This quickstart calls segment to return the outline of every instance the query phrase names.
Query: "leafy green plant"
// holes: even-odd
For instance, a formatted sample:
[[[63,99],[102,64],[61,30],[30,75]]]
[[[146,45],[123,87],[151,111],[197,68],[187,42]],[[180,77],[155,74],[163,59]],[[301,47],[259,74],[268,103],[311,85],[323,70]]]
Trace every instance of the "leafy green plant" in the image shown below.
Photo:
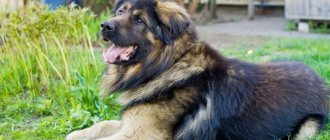
[[[114,103],[115,96],[113,95],[112,95],[103,100],[98,96],[99,91],[97,89],[99,81],[102,76],[102,74],[99,75],[93,80],[92,85],[88,85],[86,80],[83,76],[78,73],[80,72],[74,72],[75,76],[78,81],[78,85],[73,86],[71,87],[71,91],[74,95],[75,99],[81,104],[75,104],[77,105],[73,108],[75,109],[70,110],[70,115],[68,123],[72,129],[80,129],[85,127],[91,125],[91,122],[98,122],[105,119],[108,120],[118,113],[117,111],[121,107]],[[109,102],[106,105],[105,102]],[[83,110],[80,109],[83,108]]]
[[[287,21],[285,29],[287,31],[296,31],[297,30],[297,26],[298,26],[296,22],[294,21]]]
[[[309,21],[309,25],[311,32],[318,33],[320,33],[325,34],[330,33],[330,24],[326,22],[321,22]]]

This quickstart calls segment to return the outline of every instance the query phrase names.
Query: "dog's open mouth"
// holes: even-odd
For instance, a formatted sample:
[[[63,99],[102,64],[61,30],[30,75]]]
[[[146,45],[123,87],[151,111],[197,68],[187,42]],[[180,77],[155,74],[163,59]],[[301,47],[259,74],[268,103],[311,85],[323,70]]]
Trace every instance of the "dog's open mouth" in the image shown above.
[[[126,62],[130,60],[134,55],[136,52],[138,46],[137,45],[127,46],[120,46],[113,44],[111,47],[106,50],[103,54],[104,61],[107,63],[114,64],[112,63]]]

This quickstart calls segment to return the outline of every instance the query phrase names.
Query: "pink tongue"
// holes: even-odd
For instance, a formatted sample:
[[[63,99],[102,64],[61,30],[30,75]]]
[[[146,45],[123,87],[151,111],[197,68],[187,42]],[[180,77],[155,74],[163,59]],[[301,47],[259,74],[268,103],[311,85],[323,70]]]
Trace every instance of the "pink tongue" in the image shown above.
[[[113,63],[117,61],[118,59],[121,60],[127,60],[129,59],[129,55],[133,50],[133,48],[131,47],[121,47],[114,45],[113,45],[103,53],[103,57],[105,62],[109,63]]]

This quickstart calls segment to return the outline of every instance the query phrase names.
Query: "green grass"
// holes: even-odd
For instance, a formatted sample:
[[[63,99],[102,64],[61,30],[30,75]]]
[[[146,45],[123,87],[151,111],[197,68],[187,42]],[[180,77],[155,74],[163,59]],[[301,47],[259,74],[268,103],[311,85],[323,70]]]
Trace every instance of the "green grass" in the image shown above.
[[[241,59],[246,61],[253,62],[263,62],[281,60],[287,60],[300,61],[305,63],[311,67],[312,69],[316,70],[318,74],[325,78],[328,84],[330,84],[330,39],[295,39],[275,38],[270,41],[266,43],[261,45],[261,47],[253,48],[254,49],[248,48],[242,48],[236,49],[235,47],[229,48],[219,49],[222,53],[229,57],[233,57]]]
[[[8,17],[4,12],[0,13],[1,23],[0,34],[5,43],[0,48],[0,140],[5,139],[43,140],[46,139],[63,139],[66,134],[74,130],[81,129],[89,126],[98,121],[117,118],[120,106],[114,102],[116,97],[114,95],[104,98],[99,97],[102,74],[106,69],[101,56],[102,49],[94,45],[103,47],[98,35],[99,25],[107,16],[104,14],[96,19],[89,10],[84,9],[62,8],[53,12],[49,11],[46,7],[34,6],[25,9],[25,12],[20,11],[12,12]],[[235,48],[237,47],[219,49],[222,53],[229,57],[233,57],[252,62],[262,62],[276,60],[294,60],[301,61],[307,64],[319,73],[330,85],[330,40],[320,39],[272,39],[272,41],[255,48]],[[315,139],[329,139],[330,135],[330,125]]]

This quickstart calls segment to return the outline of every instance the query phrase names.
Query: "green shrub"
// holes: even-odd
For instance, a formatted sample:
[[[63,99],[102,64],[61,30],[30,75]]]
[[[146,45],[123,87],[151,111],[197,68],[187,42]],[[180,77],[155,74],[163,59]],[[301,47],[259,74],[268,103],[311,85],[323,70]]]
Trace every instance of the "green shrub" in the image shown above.
[[[326,22],[321,22],[309,21],[309,26],[311,30],[311,32],[317,33],[326,34],[330,33],[330,24]]]
[[[309,25],[310,32],[315,33],[326,34],[330,33],[330,24],[327,22],[308,21],[308,25]],[[288,21],[286,24],[285,30],[288,31],[297,31],[298,29],[298,23],[295,21]]]
[[[288,21],[286,24],[285,30],[288,31],[296,31],[297,30],[297,26],[298,26],[296,22],[294,21]]]

